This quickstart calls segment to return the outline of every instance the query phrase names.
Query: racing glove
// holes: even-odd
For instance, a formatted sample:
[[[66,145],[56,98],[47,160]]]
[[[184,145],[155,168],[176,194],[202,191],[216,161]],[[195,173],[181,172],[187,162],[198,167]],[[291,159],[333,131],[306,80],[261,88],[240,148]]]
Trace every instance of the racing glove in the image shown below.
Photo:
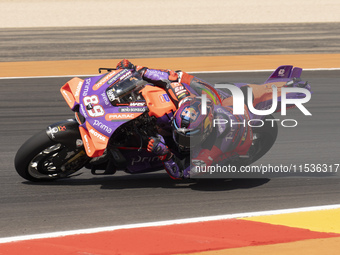
[[[148,71],[148,68],[146,67],[140,66],[136,66],[132,64],[129,60],[125,59],[124,59],[118,63],[116,67],[116,69],[133,69],[140,73],[143,76],[147,69]]]
[[[166,171],[172,179],[182,179],[184,177],[182,172],[179,168],[177,164],[175,163],[173,159],[171,159],[163,163]]]
[[[129,60],[125,59],[122,60],[117,64],[116,69],[135,69],[135,65],[132,64]]]
[[[173,159],[173,155],[165,144],[164,138],[160,135],[158,133],[157,137],[150,137],[150,139],[147,148],[148,151],[153,153],[157,155],[163,163],[166,171],[172,179],[180,179],[188,177],[190,175],[183,176],[182,172],[175,161]]]
[[[169,150],[165,143],[164,138],[160,135],[158,133],[156,137],[150,137],[149,142],[147,148],[148,151],[153,153],[157,155],[162,161],[167,161],[172,157],[172,153]]]

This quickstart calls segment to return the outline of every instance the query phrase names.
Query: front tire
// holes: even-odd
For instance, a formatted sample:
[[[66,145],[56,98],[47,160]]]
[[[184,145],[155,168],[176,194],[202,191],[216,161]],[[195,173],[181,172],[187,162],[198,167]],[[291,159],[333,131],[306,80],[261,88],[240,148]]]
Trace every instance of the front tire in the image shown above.
[[[88,159],[84,150],[83,146],[76,148],[70,148],[58,142],[51,140],[46,133],[46,131],[41,131],[29,139],[21,146],[16,155],[14,162],[17,173],[22,177],[27,180],[36,182],[56,180],[57,179],[66,177],[75,172],[84,166]]]

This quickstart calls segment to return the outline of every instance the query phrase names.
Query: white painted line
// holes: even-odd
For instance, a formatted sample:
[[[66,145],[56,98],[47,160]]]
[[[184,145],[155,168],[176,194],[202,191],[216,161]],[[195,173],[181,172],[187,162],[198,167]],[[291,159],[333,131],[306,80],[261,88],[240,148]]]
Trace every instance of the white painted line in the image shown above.
[[[209,74],[220,73],[250,73],[255,72],[253,73],[260,72],[273,72],[276,70],[274,69],[265,69],[261,70],[235,70],[215,71],[198,71],[188,72],[186,73],[193,74],[201,74],[205,73]],[[13,79],[27,79],[46,78],[61,78],[66,77],[64,78],[71,77],[89,77],[101,75],[98,72],[98,74],[78,75],[70,75],[50,76],[36,76],[16,77],[0,77],[0,80]],[[303,71],[336,71],[340,70],[340,68],[309,68],[311,69],[305,68],[307,69],[303,69]]]
[[[112,231],[122,229],[129,229],[149,227],[156,227],[173,225],[178,224],[196,223],[203,222],[211,221],[232,219],[239,218],[245,218],[257,216],[263,216],[294,213],[304,212],[325,210],[338,209],[340,208],[340,204],[333,204],[335,205],[314,206],[310,207],[294,208],[290,209],[274,210],[254,212],[239,213],[222,215],[190,218],[171,220],[154,222],[131,224],[121,225],[104,227],[84,229],[77,230],[63,231],[49,233],[28,235],[0,238],[0,244],[5,243],[37,239],[50,238],[60,237],[83,234],[92,234],[101,232]]]

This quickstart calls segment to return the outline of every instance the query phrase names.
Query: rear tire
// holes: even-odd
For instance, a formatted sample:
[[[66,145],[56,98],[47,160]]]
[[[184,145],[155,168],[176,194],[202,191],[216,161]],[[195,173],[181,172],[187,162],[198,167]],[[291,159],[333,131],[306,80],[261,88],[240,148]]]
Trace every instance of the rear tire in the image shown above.
[[[273,122],[264,120],[264,125],[261,127],[254,127],[252,128],[253,134],[253,138],[257,138],[253,140],[253,144],[250,150],[253,150],[251,160],[252,161],[247,164],[249,164],[253,163],[262,157],[271,149],[275,142],[277,138],[278,132],[278,126],[276,122],[274,120]],[[275,119],[271,114],[264,119]]]

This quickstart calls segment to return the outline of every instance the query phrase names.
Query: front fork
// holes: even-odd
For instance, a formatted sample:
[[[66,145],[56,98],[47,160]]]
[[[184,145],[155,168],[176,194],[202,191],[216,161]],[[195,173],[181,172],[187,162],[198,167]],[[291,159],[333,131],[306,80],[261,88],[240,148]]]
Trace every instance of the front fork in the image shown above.
[[[46,132],[49,138],[54,142],[59,143],[67,148],[60,156],[60,160],[65,163],[60,167],[64,174],[68,175],[80,169],[77,166],[81,165],[85,165],[90,159],[86,154],[81,137],[79,130],[79,125],[75,119],[69,119],[67,120],[61,121],[53,124],[47,127]],[[74,167],[78,168],[78,169],[74,171]]]
[[[74,119],[70,119],[55,123],[47,127],[46,132],[49,138],[54,141],[62,144],[75,151],[79,150],[83,145],[83,143],[79,129],[79,123]],[[90,163],[84,166],[91,169],[92,174],[96,175],[103,174],[114,174],[117,168],[120,169],[126,169],[126,161],[124,157],[118,149],[108,147],[108,152],[101,157],[95,158],[88,158],[87,162]],[[83,150],[78,151],[77,155],[73,156],[70,160],[76,159],[77,157],[82,156]],[[106,171],[103,173],[99,173],[95,171],[99,170],[102,170],[102,169]]]

